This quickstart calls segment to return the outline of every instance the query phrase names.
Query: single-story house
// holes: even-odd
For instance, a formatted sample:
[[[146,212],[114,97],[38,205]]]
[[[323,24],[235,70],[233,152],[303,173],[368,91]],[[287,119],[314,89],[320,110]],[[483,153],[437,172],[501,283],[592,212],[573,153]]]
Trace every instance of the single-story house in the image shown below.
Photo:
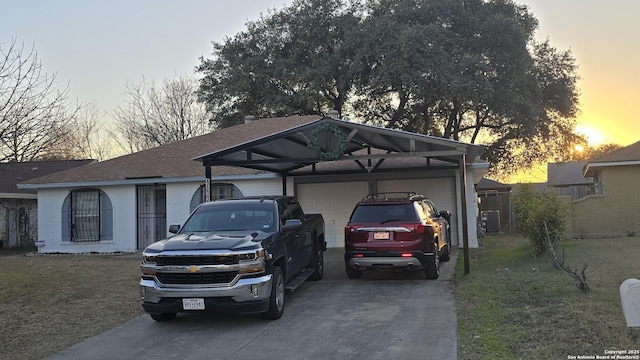
[[[486,172],[488,164],[478,159],[484,148],[477,145],[319,116],[293,116],[246,121],[242,124],[203,135],[21,183],[20,188],[38,191],[39,252],[48,253],[135,252],[168,235],[168,225],[183,223],[192,210],[204,200],[243,195],[283,194],[296,195],[306,212],[323,214],[326,225],[326,241],[331,248],[344,246],[343,229],[356,202],[371,192],[414,191],[430,197],[440,209],[452,211],[452,238],[455,245],[477,246],[476,232],[477,202],[474,186]],[[462,238],[468,227],[468,238]]]
[[[583,170],[586,165],[586,162],[564,162],[560,163],[547,163],[547,184],[548,188],[555,191],[556,195],[570,197],[573,201],[595,193],[593,177],[587,176],[583,176]]]
[[[33,246],[38,235],[37,222],[38,213],[37,202],[37,191],[34,189],[18,188],[17,184],[21,182],[95,162],[95,160],[57,160],[55,161],[38,161],[24,162],[12,161],[0,164],[0,248],[27,247]]]
[[[582,174],[585,179],[592,178],[593,187],[590,194],[571,202],[570,211],[569,237],[578,238],[591,238],[637,236],[640,232],[640,191],[637,180],[640,176],[640,141],[589,161],[584,166]]]

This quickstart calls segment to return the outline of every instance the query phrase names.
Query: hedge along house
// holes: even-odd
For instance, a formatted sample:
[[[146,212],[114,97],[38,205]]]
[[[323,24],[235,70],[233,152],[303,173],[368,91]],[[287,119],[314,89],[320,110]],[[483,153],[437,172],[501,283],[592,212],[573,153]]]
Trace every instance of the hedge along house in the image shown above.
[[[39,227],[40,252],[51,253],[118,252],[135,252],[168,235],[168,225],[182,223],[199,203],[205,200],[226,197],[271,194],[296,195],[307,213],[320,212],[325,218],[328,246],[343,247],[343,229],[356,202],[370,192],[413,191],[424,194],[433,199],[441,209],[452,211],[452,237],[455,245],[462,238],[466,225],[475,230],[477,206],[473,185],[480,180],[489,165],[476,161],[483,147],[455,141],[317,116],[295,116],[248,121],[240,125],[57,174],[22,183],[21,187],[38,190],[39,208]],[[475,231],[468,231],[469,248],[477,246]],[[467,221],[461,221],[465,212]]]

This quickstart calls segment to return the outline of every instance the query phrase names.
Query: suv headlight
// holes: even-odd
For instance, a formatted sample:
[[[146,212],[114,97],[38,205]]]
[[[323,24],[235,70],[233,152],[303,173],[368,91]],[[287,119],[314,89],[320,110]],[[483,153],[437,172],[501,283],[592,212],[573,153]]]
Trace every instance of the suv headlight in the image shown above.
[[[239,256],[239,273],[242,274],[264,272],[266,263],[265,252],[263,248],[254,252],[248,253],[241,253]]]

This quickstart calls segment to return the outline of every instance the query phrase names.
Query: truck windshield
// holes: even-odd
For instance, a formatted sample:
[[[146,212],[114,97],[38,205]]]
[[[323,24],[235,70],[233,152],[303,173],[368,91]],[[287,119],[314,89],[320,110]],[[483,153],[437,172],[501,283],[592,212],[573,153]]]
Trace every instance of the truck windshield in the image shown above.
[[[230,231],[235,231],[258,230],[269,232],[275,231],[276,218],[274,208],[272,204],[244,204],[223,204],[212,206],[202,206],[190,217],[184,225],[181,231],[183,233]]]

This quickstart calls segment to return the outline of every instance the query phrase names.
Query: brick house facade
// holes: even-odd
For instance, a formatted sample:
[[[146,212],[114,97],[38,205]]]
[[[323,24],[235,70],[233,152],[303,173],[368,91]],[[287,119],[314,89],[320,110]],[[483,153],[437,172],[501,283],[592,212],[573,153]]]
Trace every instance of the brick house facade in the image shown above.
[[[636,236],[640,234],[640,192],[637,181],[640,176],[640,141],[588,162],[584,170],[584,177],[594,177],[595,193],[571,202],[568,228],[569,232],[568,236],[574,238],[595,238]]]

